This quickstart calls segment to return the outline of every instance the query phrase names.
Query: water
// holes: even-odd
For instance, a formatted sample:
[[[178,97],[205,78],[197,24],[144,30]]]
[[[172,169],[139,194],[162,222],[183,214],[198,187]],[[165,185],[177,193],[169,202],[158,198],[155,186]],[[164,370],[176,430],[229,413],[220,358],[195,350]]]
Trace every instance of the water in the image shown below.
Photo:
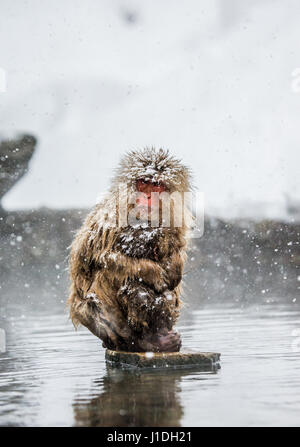
[[[207,351],[221,352],[221,369],[216,371],[182,370],[140,373],[120,370],[106,366],[103,351],[100,342],[85,329],[75,332],[67,316],[60,309],[49,315],[38,309],[6,318],[8,351],[0,356],[0,425],[21,426],[214,426],[300,425],[300,309],[295,306],[263,306],[249,307],[244,309],[225,306],[206,308],[194,311],[187,310],[179,325],[185,347]]]

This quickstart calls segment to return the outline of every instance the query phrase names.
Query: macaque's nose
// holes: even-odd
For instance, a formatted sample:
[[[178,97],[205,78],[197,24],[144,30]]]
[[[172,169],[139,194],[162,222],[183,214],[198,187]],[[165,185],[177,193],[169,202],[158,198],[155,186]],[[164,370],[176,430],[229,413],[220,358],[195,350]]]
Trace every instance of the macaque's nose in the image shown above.
[[[152,182],[140,180],[138,180],[137,183],[137,190],[142,193],[140,198],[138,196],[137,203],[138,205],[146,207],[151,207],[151,204],[156,205],[159,203],[159,200],[156,194],[155,196],[151,198],[151,193],[154,192],[159,193],[164,192],[166,188],[163,184],[160,184]]]

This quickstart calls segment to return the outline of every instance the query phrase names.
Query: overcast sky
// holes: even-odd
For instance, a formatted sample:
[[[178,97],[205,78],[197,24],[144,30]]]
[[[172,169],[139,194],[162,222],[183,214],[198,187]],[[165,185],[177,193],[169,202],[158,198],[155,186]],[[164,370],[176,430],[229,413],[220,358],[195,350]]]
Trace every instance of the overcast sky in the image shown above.
[[[285,192],[299,201],[300,191],[299,163],[300,159],[300,94],[292,90],[292,71],[300,65],[300,29],[299,24],[300,2],[296,0],[225,0],[88,0],[83,2],[78,0],[0,0],[0,66],[6,73],[7,91],[0,94],[0,134],[7,135],[22,131],[34,133],[40,141],[29,174],[5,197],[4,204],[7,208],[25,208],[38,206],[65,207],[91,206],[108,185],[113,168],[125,151],[151,145],[168,148],[193,168],[196,187],[205,194],[207,209],[222,214],[238,214],[242,202],[250,214],[256,212],[280,214],[284,206]],[[265,208],[255,202],[267,202],[269,206]]]

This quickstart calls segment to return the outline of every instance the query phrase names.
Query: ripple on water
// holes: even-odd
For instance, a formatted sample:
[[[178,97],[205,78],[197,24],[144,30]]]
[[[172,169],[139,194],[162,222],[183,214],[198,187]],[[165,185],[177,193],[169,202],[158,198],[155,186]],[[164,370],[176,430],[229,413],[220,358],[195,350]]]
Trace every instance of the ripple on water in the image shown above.
[[[65,314],[46,315],[35,312],[27,313],[25,318],[15,318],[8,321],[8,351],[0,356],[0,425],[108,425],[121,426],[144,425],[161,426],[224,425],[299,425],[300,397],[300,367],[299,352],[295,352],[295,329],[300,330],[300,311],[290,306],[265,306],[240,309],[225,306],[221,308],[214,307],[185,313],[179,326],[184,346],[193,349],[221,352],[222,369],[214,372],[188,371],[161,371],[142,373],[116,370],[105,365],[104,352],[99,341],[83,328],[76,332]]]

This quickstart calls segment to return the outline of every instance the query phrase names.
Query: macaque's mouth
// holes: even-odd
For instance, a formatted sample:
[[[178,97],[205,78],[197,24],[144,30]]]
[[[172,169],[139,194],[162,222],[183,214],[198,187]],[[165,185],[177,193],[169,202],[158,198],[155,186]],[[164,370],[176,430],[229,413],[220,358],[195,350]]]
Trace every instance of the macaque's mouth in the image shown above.
[[[159,194],[166,191],[167,189],[165,184],[161,182],[147,181],[142,179],[138,179],[136,185],[137,191],[140,193],[144,193],[137,200],[137,204],[140,206],[146,206],[151,207],[151,206],[153,199],[151,201],[151,193],[159,193]]]

